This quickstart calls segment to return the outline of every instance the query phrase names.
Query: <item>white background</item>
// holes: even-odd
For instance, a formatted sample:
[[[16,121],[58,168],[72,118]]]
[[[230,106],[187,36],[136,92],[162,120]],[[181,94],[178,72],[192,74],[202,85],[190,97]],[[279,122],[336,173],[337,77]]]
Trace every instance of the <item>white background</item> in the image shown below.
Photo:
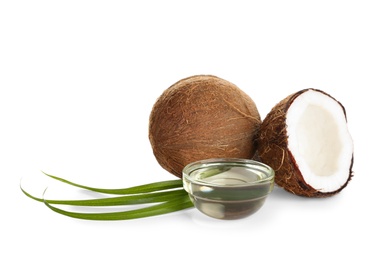
[[[389,194],[387,190],[390,174],[387,165],[389,154],[388,91],[390,84],[390,6],[388,1],[308,1],[168,1],[95,1],[0,1],[0,177],[1,211],[0,215],[1,259],[212,259],[280,259],[284,258],[295,259],[389,259]],[[336,196],[326,199],[308,199],[295,196],[276,188],[259,212],[248,218],[235,221],[219,221],[204,216],[194,209],[151,218],[116,222],[98,222],[73,219],[54,213],[43,205],[24,196],[19,188],[20,181],[26,185],[37,187],[34,194],[39,195],[47,185],[56,185],[40,174],[41,170],[87,185],[110,188],[117,188],[175,178],[158,165],[152,153],[148,138],[148,117],[154,102],[165,89],[182,78],[197,74],[212,74],[230,81],[252,96],[263,119],[277,102],[293,92],[310,87],[322,89],[343,103],[347,111],[349,127],[355,146],[354,177],[346,189]],[[81,194],[73,190],[75,197]]]

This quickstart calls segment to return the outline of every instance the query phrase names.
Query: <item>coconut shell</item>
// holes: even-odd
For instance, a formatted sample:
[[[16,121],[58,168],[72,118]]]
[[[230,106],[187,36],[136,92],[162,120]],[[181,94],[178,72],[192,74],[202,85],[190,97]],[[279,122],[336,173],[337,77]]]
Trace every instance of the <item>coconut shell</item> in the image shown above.
[[[235,85],[223,79],[210,75],[197,75],[180,80],[165,90],[157,100],[152,109],[149,122],[149,139],[155,156],[158,162],[164,169],[178,177],[182,177],[182,169],[188,164],[195,161],[212,158],[240,158],[249,159],[253,157],[257,147],[256,141],[261,121],[256,105],[250,97]]]
[[[306,89],[304,89],[288,96],[274,106],[264,119],[260,127],[260,131],[258,143],[258,150],[256,154],[257,159],[273,168],[275,172],[275,183],[287,191],[300,196],[309,197],[328,197],[338,193],[346,187],[352,176],[353,156],[352,157],[349,173],[349,177],[346,183],[337,190],[333,192],[322,192],[315,189],[306,183],[295,160],[293,155],[288,148],[288,143],[286,119],[286,115],[289,108],[297,97],[310,89]],[[312,90],[318,91],[328,96],[338,102],[338,103],[342,108],[346,119],[346,114],[344,106],[339,102],[328,94],[320,90],[315,89],[311,89]]]

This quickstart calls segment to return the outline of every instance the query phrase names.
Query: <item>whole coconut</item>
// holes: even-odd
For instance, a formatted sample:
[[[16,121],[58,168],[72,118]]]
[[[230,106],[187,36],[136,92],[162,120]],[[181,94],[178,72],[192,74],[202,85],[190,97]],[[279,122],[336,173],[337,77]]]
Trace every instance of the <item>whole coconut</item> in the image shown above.
[[[261,119],[256,106],[252,99],[235,85],[223,79],[210,75],[196,75],[178,81],[163,92],[154,105],[150,114],[149,131],[149,139],[155,156],[159,164],[170,173],[181,178],[184,166],[195,161],[211,158],[238,158],[251,159],[256,151],[256,141]]]

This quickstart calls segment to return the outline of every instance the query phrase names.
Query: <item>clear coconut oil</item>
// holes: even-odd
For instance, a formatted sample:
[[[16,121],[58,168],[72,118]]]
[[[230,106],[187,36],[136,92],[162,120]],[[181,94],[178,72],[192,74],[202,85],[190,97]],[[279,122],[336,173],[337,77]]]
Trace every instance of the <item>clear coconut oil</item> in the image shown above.
[[[219,161],[213,162],[205,162],[185,168],[185,171],[189,171],[183,178],[184,187],[187,191],[195,207],[205,214],[212,217],[220,219],[239,219],[250,215],[257,211],[264,203],[268,194],[273,188],[273,170],[257,163],[253,165],[248,162],[252,161],[244,160],[223,162]]]

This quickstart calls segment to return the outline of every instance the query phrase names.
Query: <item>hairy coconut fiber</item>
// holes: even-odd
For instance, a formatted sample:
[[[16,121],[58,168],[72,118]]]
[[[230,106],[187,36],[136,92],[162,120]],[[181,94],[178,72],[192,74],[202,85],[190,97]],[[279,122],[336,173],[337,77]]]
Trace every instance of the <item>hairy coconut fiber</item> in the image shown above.
[[[337,193],[346,187],[352,176],[353,154],[353,146],[346,127],[347,122],[345,110],[342,104],[323,91],[314,89],[304,89],[287,97],[275,105],[263,121],[260,127],[258,154],[259,160],[275,169],[275,181],[277,185],[294,194],[307,197],[328,197]],[[299,123],[303,116],[306,116],[305,123]],[[288,130],[295,124],[293,131]],[[305,136],[308,132],[310,137]]]
[[[259,130],[261,119],[256,106],[252,99],[235,85],[223,79],[210,75],[197,75],[180,80],[164,91],[153,106],[150,116],[149,129],[149,139],[155,156],[159,164],[168,171],[178,177],[182,178],[182,169],[188,164],[195,161],[212,158],[238,158],[251,159],[256,150],[256,136]]]

